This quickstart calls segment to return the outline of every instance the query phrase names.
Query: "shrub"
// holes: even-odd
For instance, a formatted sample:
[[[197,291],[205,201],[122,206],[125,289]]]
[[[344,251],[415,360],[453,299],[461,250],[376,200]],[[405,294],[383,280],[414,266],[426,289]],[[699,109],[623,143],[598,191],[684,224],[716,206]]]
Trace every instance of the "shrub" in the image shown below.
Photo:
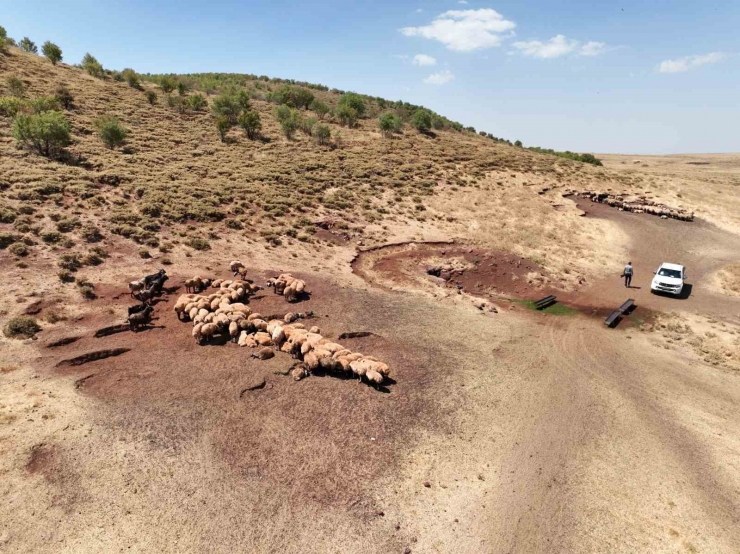
[[[141,89],[141,86],[139,78],[137,74],[134,70],[130,68],[125,68],[121,73],[123,79],[127,82],[130,87],[137,89]]]
[[[224,116],[220,116],[215,119],[215,125],[220,138],[221,142],[225,142],[226,138],[226,135],[231,127],[232,126],[228,117]]]
[[[14,97],[0,97],[0,114],[9,117],[14,118],[23,108],[27,106],[26,102],[18,98]]]
[[[82,60],[81,65],[84,70],[93,77],[102,78],[104,74],[103,66],[99,63],[97,59],[89,53],[86,53]]]
[[[323,145],[327,144],[330,140],[331,136],[330,128],[326,125],[316,125],[314,132],[314,136],[318,144]]]
[[[186,109],[187,103],[184,97],[169,95],[169,93],[166,97],[166,102],[167,106],[175,110],[179,113],[184,113]]]
[[[27,37],[24,37],[18,44],[19,48],[24,51],[29,53],[38,54],[38,49],[35,43]]]
[[[271,99],[277,103],[294,108],[301,108],[308,109],[311,104],[314,100],[314,95],[306,89],[300,87],[296,87],[288,85],[285,85],[280,88],[271,94]]]
[[[400,117],[392,113],[388,112],[383,114],[379,117],[378,124],[382,134],[386,137],[389,137],[398,132],[402,129],[403,123]]]
[[[2,231],[4,232],[0,232],[0,249],[4,249],[19,240],[19,236],[13,233]]]
[[[177,86],[177,81],[174,77],[170,76],[165,76],[160,79],[160,86],[163,91],[168,94],[172,92]]]
[[[74,281],[74,276],[71,271],[64,270],[62,270],[57,274],[60,280],[64,283],[69,283]]]
[[[46,231],[41,233],[41,238],[45,243],[50,244],[55,244],[63,240],[63,235],[57,231]]]
[[[64,86],[60,85],[55,92],[55,97],[59,104],[66,110],[68,110],[73,107],[74,98],[70,91]]]
[[[85,279],[83,278],[81,279],[77,279],[76,282],[78,286],[78,289],[83,297],[88,300],[93,300],[97,298],[97,295],[94,290],[94,285]]]
[[[64,218],[59,220],[56,225],[58,231],[62,233],[67,233],[72,231],[79,225],[79,221],[77,219],[64,217]]]
[[[33,112],[37,114],[54,111],[59,111],[60,107],[59,102],[56,97],[50,96],[43,96],[29,100],[28,104]]]
[[[81,237],[88,242],[91,243],[99,242],[103,237],[99,229],[94,225],[91,224],[84,226],[80,233]]]
[[[239,115],[243,112],[250,109],[250,106],[248,94],[243,90],[239,91],[231,89],[226,91],[214,99],[211,105],[212,113],[217,117],[226,117],[232,126],[237,124]]]
[[[25,86],[23,82],[18,78],[14,76],[8,77],[6,82],[8,90],[11,96],[17,98],[23,98],[25,95]]]
[[[190,107],[194,111],[202,111],[208,104],[206,98],[200,93],[189,96],[187,101]]]
[[[164,265],[172,265],[173,262],[172,261],[169,257],[164,257],[160,259],[160,262]]]
[[[33,317],[21,316],[10,319],[3,331],[4,335],[9,338],[30,338],[32,337],[41,330],[41,328]]]
[[[61,256],[58,262],[58,265],[61,269],[72,272],[75,272],[81,268],[83,264],[79,254],[75,253],[66,253]]]
[[[152,257],[151,256],[150,252],[146,249],[142,249],[144,248],[140,249],[138,253],[141,258],[144,259],[149,259]]]
[[[411,123],[418,131],[423,132],[429,131],[432,125],[432,115],[430,111],[425,109],[417,109],[413,114],[411,119]]]
[[[353,109],[356,113],[356,117],[360,117],[364,116],[365,112],[365,105],[363,100],[358,94],[349,92],[342,95],[338,103],[338,107],[348,107]]]
[[[515,147],[519,147],[519,148],[523,147],[523,143],[519,140],[516,140],[514,144]]]
[[[340,105],[337,109],[335,113],[341,124],[348,127],[352,127],[356,124],[358,117],[357,110],[347,105]]]
[[[32,148],[42,155],[51,157],[59,153],[62,148],[70,143],[70,125],[62,113],[54,111],[37,114],[21,114],[16,117],[13,123],[12,130],[13,137],[20,142]]]
[[[432,119],[432,127],[436,130],[440,130],[444,129],[445,125],[444,120],[440,117],[435,115]]]
[[[127,135],[127,131],[115,116],[101,116],[94,123],[103,142],[108,148],[113,149],[123,144]]]
[[[300,130],[305,134],[309,136],[312,136],[317,120],[315,117],[297,117],[297,123]]]
[[[145,95],[150,105],[154,105],[155,104],[157,99],[157,95],[156,92],[149,90],[150,91],[146,91]]]
[[[6,46],[9,42],[7,35],[7,33],[4,27],[0,26],[0,52],[4,51],[6,47]]]
[[[28,254],[28,248],[25,244],[18,242],[11,245],[8,250],[15,256],[23,257]]]
[[[180,96],[184,96],[187,92],[188,90],[187,86],[184,82],[180,81],[178,81],[176,86],[178,93]]]
[[[205,239],[198,237],[192,237],[186,241],[186,244],[192,248],[199,251],[205,251],[211,249],[210,243]]]
[[[330,110],[329,106],[322,102],[316,99],[314,99],[308,108],[315,113],[321,121],[328,114]]]
[[[259,113],[253,110],[248,110],[239,115],[238,120],[239,126],[243,128],[247,136],[251,141],[257,138],[262,127],[261,120]]]
[[[292,111],[286,106],[281,105],[275,108],[274,114],[278,122],[281,123],[286,120],[290,119],[292,116]]]
[[[44,56],[51,61],[54,66],[63,59],[62,52],[61,48],[55,44],[47,40],[42,46],[42,52]]]

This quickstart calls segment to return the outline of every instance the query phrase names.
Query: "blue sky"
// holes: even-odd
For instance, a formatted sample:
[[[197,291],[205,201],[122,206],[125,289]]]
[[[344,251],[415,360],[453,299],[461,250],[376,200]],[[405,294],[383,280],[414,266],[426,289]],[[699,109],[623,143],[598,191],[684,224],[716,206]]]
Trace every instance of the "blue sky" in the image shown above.
[[[242,72],[296,79],[424,105],[466,125],[530,145],[589,152],[658,153],[697,152],[740,152],[740,1],[691,1],[555,2],[551,0],[482,2],[458,0],[346,2],[335,0],[317,3],[282,0],[242,2],[218,0],[145,1],[47,0],[21,1],[0,0],[0,22],[16,40],[26,35],[39,44],[48,39],[61,45],[67,63],[78,63],[88,50],[108,68],[132,67],[140,72]]]

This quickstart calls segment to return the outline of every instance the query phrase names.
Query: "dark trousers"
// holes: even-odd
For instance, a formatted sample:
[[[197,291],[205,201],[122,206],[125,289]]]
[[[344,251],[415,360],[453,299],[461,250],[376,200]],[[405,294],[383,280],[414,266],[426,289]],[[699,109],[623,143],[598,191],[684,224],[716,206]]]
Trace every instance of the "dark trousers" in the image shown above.
[[[625,285],[626,287],[630,287],[631,285],[632,275],[630,274],[626,274],[624,275],[625,281]]]

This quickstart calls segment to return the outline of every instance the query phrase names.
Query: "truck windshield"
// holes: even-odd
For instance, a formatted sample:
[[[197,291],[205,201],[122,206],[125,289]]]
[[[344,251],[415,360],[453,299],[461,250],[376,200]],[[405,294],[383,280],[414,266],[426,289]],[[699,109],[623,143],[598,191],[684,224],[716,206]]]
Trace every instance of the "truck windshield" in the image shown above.
[[[663,268],[661,268],[658,273],[659,276],[662,276],[672,278],[681,278],[681,272],[678,270]]]

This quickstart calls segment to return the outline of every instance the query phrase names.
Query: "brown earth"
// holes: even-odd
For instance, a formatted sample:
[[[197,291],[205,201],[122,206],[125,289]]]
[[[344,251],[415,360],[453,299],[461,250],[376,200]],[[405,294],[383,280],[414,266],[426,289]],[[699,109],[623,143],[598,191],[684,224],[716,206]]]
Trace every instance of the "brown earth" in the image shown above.
[[[721,295],[712,285],[716,272],[739,261],[737,192],[740,156],[660,157],[636,165],[608,155],[602,169],[489,143],[469,134],[441,132],[434,138],[408,133],[385,145],[369,119],[345,133],[345,147],[323,151],[302,137],[294,142],[279,139],[269,104],[255,101],[273,141],[253,144],[238,136],[226,146],[218,143],[207,114],[176,114],[160,105],[150,109],[137,91],[10,49],[0,74],[19,73],[34,95],[49,92],[63,79],[77,97],[72,152],[90,162],[92,170],[43,160],[15,147],[4,119],[0,125],[3,202],[12,209],[34,209],[30,222],[0,224],[35,241],[25,258],[0,250],[2,321],[29,311],[44,328],[34,340],[0,339],[0,552],[476,552],[703,552],[735,554],[740,551],[740,338],[739,299]],[[323,334],[389,363],[392,379],[380,391],[351,379],[318,375],[296,382],[285,374],[295,361],[282,352],[263,362],[250,357],[251,350],[221,341],[199,347],[171,309],[184,279],[196,274],[226,277],[229,260],[242,259],[257,283],[285,270],[306,279],[311,296],[295,305],[267,290],[250,299],[250,305],[265,315],[310,310]],[[97,300],[84,300],[74,284],[62,284],[56,276],[60,254],[88,250],[78,228],[68,234],[74,246],[44,244],[34,231],[55,229],[54,215],[71,215],[101,227],[109,259],[78,271],[94,284]],[[600,190],[628,188],[697,212],[697,222],[687,223],[575,203],[558,191],[592,183]],[[168,256],[171,279],[148,328],[94,337],[97,330],[123,324],[129,299],[126,282],[159,269]],[[242,231],[214,222],[172,220],[143,213],[164,191],[172,190],[173,205],[217,206],[231,219],[248,214]],[[532,298],[550,291],[583,313],[566,316],[533,312],[518,304],[497,313],[475,309],[471,296]],[[664,260],[688,265],[692,293],[683,300],[649,295],[653,270]],[[129,153],[106,151],[90,132],[92,119],[111,110],[133,128]],[[134,227],[157,222],[152,237],[173,247],[142,260],[136,243],[112,231],[119,208],[135,216]],[[610,331],[597,317],[629,296],[639,305],[629,323]],[[272,209],[294,195],[309,174],[310,211]],[[453,240],[455,244],[417,244],[370,250],[357,256],[356,244]],[[629,258],[636,268],[634,290],[624,290],[618,272]],[[209,237],[211,251],[198,251],[184,244],[192,236]],[[43,183],[66,186],[50,198],[38,192]],[[279,227],[282,245],[258,235]],[[426,273],[433,268],[452,271],[449,282]],[[284,233],[294,223],[311,237]]]

